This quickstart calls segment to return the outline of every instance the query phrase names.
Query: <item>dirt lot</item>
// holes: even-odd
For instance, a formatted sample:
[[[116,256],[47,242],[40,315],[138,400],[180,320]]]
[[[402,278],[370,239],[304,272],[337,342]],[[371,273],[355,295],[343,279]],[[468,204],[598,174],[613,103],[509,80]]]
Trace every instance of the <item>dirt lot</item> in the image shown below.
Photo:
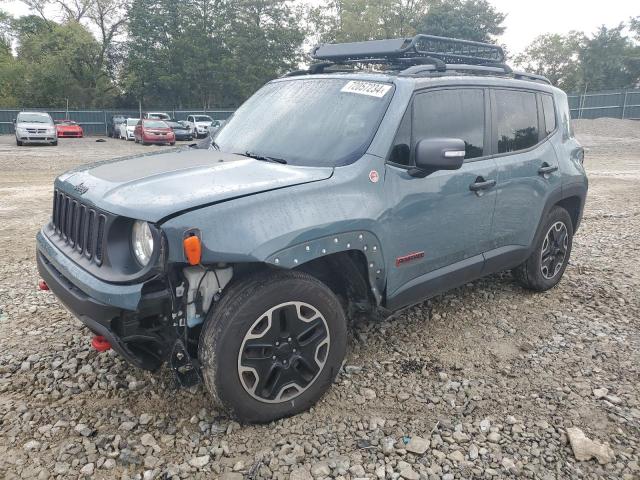
[[[91,139],[61,141],[59,147],[16,148],[11,136],[0,137],[0,426],[0,474],[5,478],[229,478],[358,478],[453,479],[517,477],[547,479],[587,478],[640,479],[640,123],[601,120],[580,122],[575,129],[588,150],[586,163],[591,183],[584,223],[576,238],[571,263],[560,286],[544,294],[532,294],[515,285],[509,272],[479,281],[411,309],[387,322],[355,325],[345,370],[326,397],[311,412],[265,426],[241,426],[223,417],[209,406],[204,389],[176,390],[167,371],[158,377],[130,368],[112,353],[98,354],[89,347],[90,333],[57,303],[50,293],[36,291],[37,275],[34,258],[34,235],[50,214],[52,181],[57,174],[78,164],[145,150],[140,146],[115,140],[99,143]],[[566,437],[569,427],[579,427],[589,438],[610,444],[615,457],[602,465],[595,460],[577,461]]]

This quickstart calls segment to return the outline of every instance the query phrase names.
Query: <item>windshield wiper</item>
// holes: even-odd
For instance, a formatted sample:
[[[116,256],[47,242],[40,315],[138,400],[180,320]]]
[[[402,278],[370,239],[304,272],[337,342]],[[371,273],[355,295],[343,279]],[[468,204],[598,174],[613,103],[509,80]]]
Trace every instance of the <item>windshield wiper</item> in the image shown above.
[[[287,161],[285,159],[274,157],[262,155],[248,151],[243,154],[240,154],[240,155],[262,161],[267,161],[275,163],[283,164],[287,164]]]

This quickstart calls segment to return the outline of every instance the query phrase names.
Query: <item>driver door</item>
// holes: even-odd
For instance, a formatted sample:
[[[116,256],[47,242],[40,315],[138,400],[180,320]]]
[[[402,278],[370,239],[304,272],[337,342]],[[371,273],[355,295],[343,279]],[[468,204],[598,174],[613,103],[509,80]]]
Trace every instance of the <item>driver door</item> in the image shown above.
[[[488,92],[482,88],[466,87],[430,90],[415,95],[412,104],[406,112],[394,143],[386,170],[385,187],[389,208],[385,244],[385,255],[387,263],[387,297],[390,308],[398,308],[478,277],[481,273],[484,261],[482,253],[491,248],[491,229],[496,200],[496,188],[497,170],[495,161],[491,158],[488,138],[489,110]],[[423,178],[410,175],[416,143],[424,138],[457,138],[465,141],[465,161],[459,170],[437,171]],[[485,186],[477,191],[473,187],[481,184]]]

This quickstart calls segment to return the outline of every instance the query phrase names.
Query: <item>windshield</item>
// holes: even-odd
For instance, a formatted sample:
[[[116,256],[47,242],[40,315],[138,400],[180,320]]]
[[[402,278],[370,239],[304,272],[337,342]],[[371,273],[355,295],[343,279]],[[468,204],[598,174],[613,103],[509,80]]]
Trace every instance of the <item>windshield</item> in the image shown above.
[[[146,120],[143,122],[145,128],[168,128],[168,124],[163,121],[159,120]]]
[[[76,124],[76,122],[75,121],[63,120],[57,120],[56,123],[61,126],[75,126]]]
[[[199,122],[211,122],[213,121],[211,117],[204,115],[200,115],[202,116],[194,116],[194,121]]]
[[[182,124],[178,122],[172,121],[166,121],[165,123],[170,127],[174,129],[186,129],[186,127]]]
[[[126,121],[126,125],[129,126],[136,126],[139,121],[139,119],[129,118]]]
[[[38,123],[51,124],[53,123],[51,118],[48,114],[36,113],[20,113],[17,118],[17,123]]]
[[[361,157],[369,146],[392,95],[392,85],[366,81],[351,81],[344,79],[306,79],[302,80],[279,81],[268,84],[256,93],[237,110],[215,139],[221,150],[241,154],[248,152],[264,156],[283,159],[292,164],[311,166],[337,166],[349,164]]]

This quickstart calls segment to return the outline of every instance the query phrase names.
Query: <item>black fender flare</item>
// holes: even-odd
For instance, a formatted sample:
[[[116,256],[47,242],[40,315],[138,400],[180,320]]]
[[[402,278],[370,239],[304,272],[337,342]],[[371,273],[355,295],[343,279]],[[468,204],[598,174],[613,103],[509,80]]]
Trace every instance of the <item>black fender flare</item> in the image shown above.
[[[292,245],[278,251],[266,258],[266,263],[279,268],[291,269],[296,268],[310,261],[339,252],[356,251],[361,251],[367,261],[368,276],[371,292],[377,304],[380,305],[386,281],[386,272],[384,259],[380,242],[376,235],[369,231],[362,230],[339,233],[321,237]]]

